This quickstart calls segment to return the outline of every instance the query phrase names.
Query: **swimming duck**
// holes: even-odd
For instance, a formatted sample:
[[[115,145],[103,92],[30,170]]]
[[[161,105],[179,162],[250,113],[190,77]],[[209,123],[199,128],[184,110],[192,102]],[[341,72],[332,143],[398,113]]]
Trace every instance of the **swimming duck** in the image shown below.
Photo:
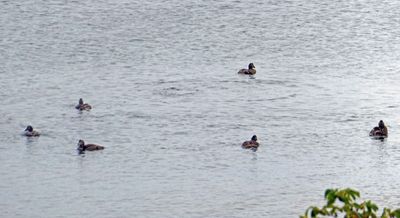
[[[243,69],[239,70],[238,74],[245,74],[252,75],[256,74],[256,70],[254,65],[255,64],[251,63],[248,65],[248,69]]]
[[[250,141],[246,141],[242,144],[242,148],[247,149],[251,149],[255,151],[259,147],[259,143],[257,141],[257,136],[255,135],[253,135]]]
[[[94,144],[84,144],[86,143],[82,140],[79,140],[78,142],[78,146],[77,150],[81,152],[83,152],[87,150],[88,151],[103,150],[104,148],[104,146],[102,146]]]
[[[377,127],[375,127],[370,131],[369,135],[373,137],[378,137],[383,138],[388,136],[388,132],[387,128],[382,120],[380,120]]]
[[[80,98],[79,101],[78,105],[75,106],[75,108],[81,111],[83,110],[87,110],[87,111],[92,109],[92,108],[89,104],[85,103],[84,103],[82,98]]]
[[[37,131],[33,130],[33,127],[30,125],[28,125],[24,131],[24,135],[30,137],[35,137],[40,136],[40,133]]]

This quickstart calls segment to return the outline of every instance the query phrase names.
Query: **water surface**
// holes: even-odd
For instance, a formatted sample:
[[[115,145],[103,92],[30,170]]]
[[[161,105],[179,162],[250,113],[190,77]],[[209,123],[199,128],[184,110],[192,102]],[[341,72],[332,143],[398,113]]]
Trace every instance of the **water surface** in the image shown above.
[[[400,179],[397,173],[400,168],[398,109],[400,50],[400,3],[393,1],[223,1],[55,1],[16,1],[2,0],[0,4],[0,97],[2,104],[0,111],[0,211],[6,217],[298,217],[308,206],[322,204],[323,190],[333,187],[351,187],[360,190],[363,197],[389,207],[400,207],[400,195],[396,194]],[[382,142],[369,139],[368,132],[381,118],[388,124],[390,137]],[[106,150],[78,155],[75,149],[79,139],[106,146]],[[262,141],[257,153],[241,149],[240,144],[254,134]],[[42,132],[41,138],[27,139],[19,134],[29,123]],[[239,69],[247,66],[250,61],[257,66],[255,79],[235,74]],[[80,96],[94,107],[91,112],[77,112],[74,108]]]

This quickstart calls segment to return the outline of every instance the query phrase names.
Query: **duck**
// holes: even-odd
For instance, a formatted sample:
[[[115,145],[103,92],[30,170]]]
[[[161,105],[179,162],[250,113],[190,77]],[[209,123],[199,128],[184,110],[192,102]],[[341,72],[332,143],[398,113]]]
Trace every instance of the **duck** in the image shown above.
[[[388,132],[387,128],[382,120],[380,120],[378,124],[379,125],[375,127],[370,131],[369,135],[372,137],[383,138],[388,137]]]
[[[34,130],[32,126],[30,125],[28,125],[24,131],[24,135],[28,137],[36,137],[40,136],[40,133],[38,131]]]
[[[90,105],[86,103],[84,103],[82,98],[80,98],[79,101],[78,105],[75,106],[75,108],[81,111],[86,110],[88,111],[92,109],[91,105]]]
[[[256,141],[258,140],[256,135],[253,135],[250,141],[247,141],[243,142],[242,147],[242,148],[246,149],[250,149],[256,151],[259,146],[259,143]]]
[[[248,65],[248,69],[243,69],[239,70],[238,74],[256,75],[254,74],[256,74],[256,70],[254,65],[255,64],[251,63]]]
[[[106,147],[100,145],[94,144],[84,144],[86,143],[82,140],[79,140],[78,142],[78,146],[77,150],[80,152],[89,151],[102,150]]]

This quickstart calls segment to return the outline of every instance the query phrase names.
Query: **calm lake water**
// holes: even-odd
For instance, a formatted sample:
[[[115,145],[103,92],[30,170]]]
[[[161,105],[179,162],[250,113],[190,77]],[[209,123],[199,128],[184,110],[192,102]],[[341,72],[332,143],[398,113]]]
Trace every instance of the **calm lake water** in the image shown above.
[[[0,142],[0,210],[3,217],[227,217],[298,217],[309,205],[322,205],[324,189],[351,187],[361,191],[363,199],[370,199],[383,206],[399,208],[400,164],[400,85],[400,2],[391,0],[375,1],[308,0],[288,1],[239,0],[211,1],[134,1],[122,0],[76,1],[36,0],[18,1],[4,0],[0,2]],[[368,132],[382,118],[389,128],[389,138],[383,142],[369,139]],[[105,150],[78,155],[75,147],[79,139],[106,146]],[[258,136],[262,145],[257,152],[240,149],[240,145],[254,134]],[[236,75],[239,69],[246,67],[252,61],[258,69],[255,78]],[[29,123],[41,131],[42,137],[31,139],[20,135]],[[80,96],[94,107],[91,112],[79,112],[74,109]]]

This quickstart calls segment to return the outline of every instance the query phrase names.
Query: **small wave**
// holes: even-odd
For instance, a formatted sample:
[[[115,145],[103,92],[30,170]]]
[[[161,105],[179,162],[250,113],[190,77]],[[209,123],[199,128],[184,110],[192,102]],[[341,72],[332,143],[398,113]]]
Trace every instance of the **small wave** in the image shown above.
[[[187,90],[175,87],[170,87],[154,92],[157,94],[162,95],[160,96],[171,97],[178,97],[182,96],[193,95],[199,91],[198,89],[191,90]]]
[[[157,81],[156,84],[174,84],[178,82],[179,81],[174,80],[170,81],[164,80],[166,79],[161,79]]]
[[[291,94],[291,95],[279,97],[266,99],[269,101],[283,100],[296,97],[298,95],[296,94]]]
[[[138,119],[148,119],[152,117],[150,116],[142,113],[136,112],[127,112],[127,114],[126,114],[128,118],[133,119],[137,118]]]
[[[356,119],[348,118],[349,119],[345,119],[338,122],[346,123],[349,122],[353,122],[358,121]]]

